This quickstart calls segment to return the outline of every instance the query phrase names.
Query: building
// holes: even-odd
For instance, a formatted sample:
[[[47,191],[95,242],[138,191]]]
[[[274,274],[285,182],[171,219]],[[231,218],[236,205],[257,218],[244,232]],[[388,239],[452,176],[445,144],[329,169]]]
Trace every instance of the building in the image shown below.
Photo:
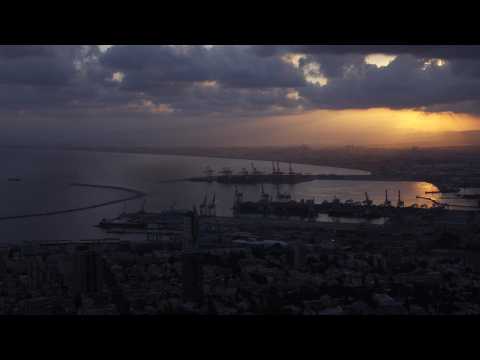
[[[183,250],[190,250],[198,248],[199,223],[199,219],[196,207],[194,207],[193,211],[189,212],[185,215],[184,222]]]
[[[45,264],[39,256],[32,256],[28,261],[28,286],[30,290],[40,290],[44,287],[47,280],[47,273]]]
[[[73,259],[72,279],[71,286],[74,294],[93,293],[101,291],[105,286],[104,276],[105,264],[104,260],[97,252],[90,250],[84,250],[82,251],[78,251],[74,254]]]
[[[307,251],[305,245],[300,241],[296,241],[293,247],[294,249],[294,267],[296,268],[300,268],[304,266],[306,262]]]
[[[8,253],[8,249],[0,249],[0,278],[1,280],[6,273],[7,271],[7,263]]]
[[[184,302],[190,302],[201,303],[203,300],[204,291],[203,290],[203,270],[201,254],[193,253],[184,253],[182,257],[182,275],[183,297]]]

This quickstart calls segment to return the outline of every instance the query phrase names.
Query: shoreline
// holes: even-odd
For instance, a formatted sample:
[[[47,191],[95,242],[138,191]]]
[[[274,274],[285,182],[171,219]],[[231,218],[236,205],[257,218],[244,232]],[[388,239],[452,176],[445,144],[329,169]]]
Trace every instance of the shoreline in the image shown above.
[[[156,155],[169,156],[190,157],[199,158],[222,159],[242,160],[249,161],[263,161],[265,162],[278,161],[285,164],[291,163],[294,165],[299,165],[314,166],[353,171],[357,171],[367,173],[363,176],[370,176],[374,175],[371,171],[363,169],[344,167],[340,166],[324,165],[311,162],[306,162],[290,161],[278,159],[274,160],[261,157],[250,158],[232,155],[233,156],[221,155],[203,155],[183,153],[175,153],[167,151],[143,150],[127,149],[85,148],[80,147],[76,148],[64,148],[60,147],[56,148],[40,147],[18,147],[0,146],[0,149],[31,150],[54,151],[74,151],[91,152],[119,154],[133,154]]]
[[[118,154],[134,154],[170,156],[189,157],[197,158],[218,159],[226,159],[252,161],[263,161],[267,162],[276,161],[262,157],[250,158],[232,155],[228,156],[216,155],[185,154],[159,150],[137,149],[105,148],[71,147],[30,147],[0,146],[0,149],[31,150],[56,151],[71,151],[92,152]],[[360,171],[366,173],[365,175],[356,175],[366,177],[365,181],[376,181],[374,178],[381,176],[364,169],[357,169],[338,166],[322,165],[308,161],[306,162],[292,162],[293,165],[317,166],[350,171]],[[386,177],[381,180],[382,181],[415,182],[425,182],[430,184],[437,188],[439,193],[443,193],[442,189],[446,187],[426,179],[414,179],[406,177]],[[282,160],[278,160],[283,163],[290,163],[290,161]],[[187,181],[190,179],[181,179]]]

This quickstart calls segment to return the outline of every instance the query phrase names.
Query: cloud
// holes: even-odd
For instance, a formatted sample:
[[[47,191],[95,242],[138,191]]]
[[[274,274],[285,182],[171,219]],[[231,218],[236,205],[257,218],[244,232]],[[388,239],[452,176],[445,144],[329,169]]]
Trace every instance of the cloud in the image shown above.
[[[46,45],[4,45],[0,47],[0,58],[18,59],[24,57],[44,57],[52,55],[54,47]]]
[[[0,46],[0,84],[19,84],[37,86],[62,86],[67,84],[72,80],[75,75],[75,69],[74,60],[78,54],[73,47],[65,46],[10,46]]]
[[[317,109],[347,109],[385,107],[394,109],[419,108],[429,111],[447,111],[477,113],[480,108],[480,46],[342,45],[314,45],[202,46],[118,45],[114,46],[46,45],[16,46],[0,46],[0,103],[3,111],[21,111],[50,114],[56,111],[73,116],[78,113],[113,114],[139,116],[176,117],[189,116],[254,117],[276,114],[288,114]],[[384,54],[396,56],[394,60],[382,67],[367,63],[364,58],[372,54]],[[297,54],[294,61],[288,61],[288,54]]]
[[[296,54],[301,57],[300,65],[306,68],[310,64],[316,64],[322,73],[328,80],[327,85],[321,87],[310,84],[298,89],[300,95],[310,103],[311,107],[321,109],[347,109],[385,107],[394,109],[419,108],[428,111],[435,111],[439,110],[479,114],[480,102],[478,95],[480,88],[480,46],[417,46],[395,45],[272,45],[258,46],[255,51],[261,57],[278,57],[287,54]],[[396,56],[394,60],[384,67],[378,67],[366,63],[365,58],[372,54],[380,54]]]
[[[353,65],[343,71],[343,75],[329,80],[328,86],[320,87],[311,86],[300,89],[300,94],[315,103],[317,107],[339,109],[386,107],[394,109],[413,108],[426,108],[438,104],[451,104],[467,100],[474,100],[480,88],[480,82],[471,79],[455,76],[451,64],[440,66],[435,64],[426,67],[424,62],[410,55],[400,55],[388,66],[379,68],[365,63]]]
[[[243,109],[245,114],[253,115],[255,111],[261,113],[273,111],[271,109],[298,107],[299,103],[294,103],[286,98],[290,88],[302,87],[305,83],[305,79],[300,71],[278,58],[261,58],[248,46],[214,46],[209,48],[200,46],[132,46],[124,45],[109,48],[100,59],[102,66],[114,73],[122,73],[122,81],[117,83],[119,89],[130,94],[141,94],[154,103],[167,103],[176,110],[176,114],[194,114],[231,113]]]
[[[151,89],[160,88],[167,83],[192,83],[204,81],[215,81],[220,85],[225,87],[252,88],[296,87],[304,84],[304,79],[300,73],[279,58],[259,58],[250,46],[217,46],[209,48],[198,46],[185,46],[181,47],[167,46],[130,46],[122,45],[108,49],[100,60],[104,66],[115,71],[122,71],[125,75],[123,86],[127,89]]]
[[[292,52],[315,55],[321,54],[322,55],[351,55],[355,54],[360,55],[366,55],[375,53],[392,54],[397,55],[406,54],[421,58],[469,59],[480,59],[480,46],[468,45],[261,45],[256,47],[255,51],[258,55],[265,56],[274,56],[279,54]]]

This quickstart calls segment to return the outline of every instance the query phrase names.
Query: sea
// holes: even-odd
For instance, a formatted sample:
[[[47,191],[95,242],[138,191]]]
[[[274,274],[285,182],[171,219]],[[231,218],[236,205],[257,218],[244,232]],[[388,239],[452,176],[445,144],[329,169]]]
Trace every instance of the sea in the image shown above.
[[[272,172],[272,163],[267,161],[199,157],[82,151],[15,149],[0,149],[0,156],[0,218],[56,211],[89,206],[125,198],[132,195],[121,190],[115,189],[71,186],[72,182],[121,187],[142,191],[148,195],[144,198],[80,211],[48,216],[0,220],[0,243],[20,243],[26,241],[73,241],[108,238],[113,236],[94,226],[103,218],[113,218],[123,211],[134,212],[145,206],[145,210],[154,212],[169,209],[191,209],[202,202],[205,196],[210,200],[215,196],[218,216],[231,216],[234,196],[234,186],[226,184],[191,182],[184,179],[203,175],[207,166],[217,171],[229,166],[234,172],[239,172],[242,168],[251,169],[252,163],[259,171]],[[391,201],[395,205],[399,189],[406,206],[414,204],[431,206],[431,201],[416,199],[416,195],[429,197],[442,202],[441,194],[425,195],[426,191],[438,191],[434,185],[424,182],[394,181],[341,181],[317,180],[294,185],[280,185],[280,191],[290,193],[293,200],[312,199],[318,202],[335,199],[360,201],[364,199],[366,192],[375,203],[383,203],[387,189]],[[297,172],[316,174],[345,174],[368,175],[367,171],[300,164],[292,164],[293,170]],[[260,198],[261,185],[242,185],[237,188],[244,193],[244,200],[256,201]],[[277,190],[274,185],[264,184],[265,191],[275,196]],[[338,221],[322,214],[321,221]],[[288,163],[280,163],[281,170],[288,171]]]

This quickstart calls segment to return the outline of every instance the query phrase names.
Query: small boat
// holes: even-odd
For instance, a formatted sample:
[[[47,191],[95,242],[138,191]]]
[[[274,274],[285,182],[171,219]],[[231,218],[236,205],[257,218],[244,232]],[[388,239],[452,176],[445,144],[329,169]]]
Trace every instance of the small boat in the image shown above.
[[[8,181],[13,182],[18,182],[22,180],[19,178],[8,178]]]

